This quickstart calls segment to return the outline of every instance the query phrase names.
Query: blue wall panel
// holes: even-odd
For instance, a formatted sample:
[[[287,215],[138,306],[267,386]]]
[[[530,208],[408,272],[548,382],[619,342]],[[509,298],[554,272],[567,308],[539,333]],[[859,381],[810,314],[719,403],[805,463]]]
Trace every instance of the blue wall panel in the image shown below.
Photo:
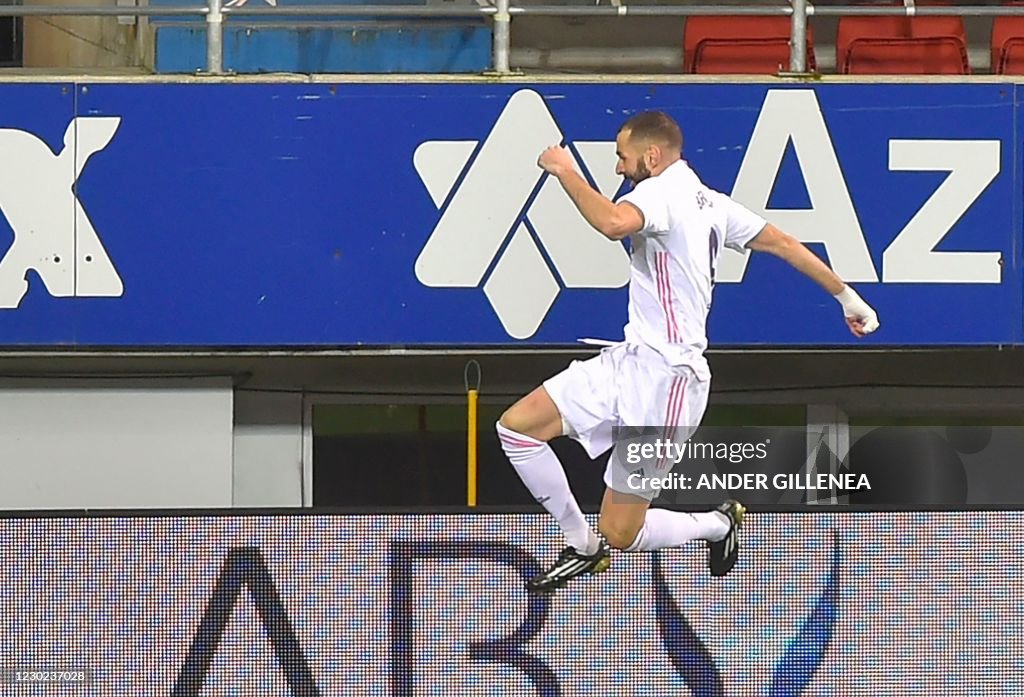
[[[580,219],[556,226],[566,202],[544,187],[531,140],[544,131],[565,138],[587,174],[609,194],[617,189],[612,141],[620,124],[639,109],[664,109],[680,121],[686,137],[684,155],[710,186],[732,193],[744,171],[744,191],[770,190],[767,217],[786,229],[794,211],[813,209],[817,224],[796,226],[832,234],[851,220],[840,205],[847,196],[874,277],[853,284],[879,311],[882,329],[860,343],[892,345],[1021,344],[1020,174],[1014,153],[1020,138],[1012,85],[833,85],[778,87],[755,84],[285,84],[178,84],[0,85],[0,153],[9,150],[14,131],[36,135],[56,154],[75,115],[81,155],[86,141],[116,123],[114,135],[86,161],[73,189],[122,284],[119,292],[106,276],[95,282],[81,221],[73,220],[78,297],[54,297],[28,267],[29,291],[16,306],[0,309],[0,343],[7,345],[155,346],[526,345],[573,344],[580,336],[622,337],[626,290],[576,282],[544,240],[579,231]],[[844,327],[838,305],[812,283],[773,258],[753,255],[741,280],[720,278],[709,329],[713,345],[843,345],[857,342]],[[506,151],[507,167],[490,168],[486,197],[473,203],[475,218],[454,233],[458,243],[441,256],[456,269],[486,238],[505,239],[477,282],[461,287],[427,286],[417,271],[417,259],[442,219],[459,200],[458,190],[483,170],[487,143],[523,143]],[[0,193],[0,245],[17,235],[45,258],[49,235],[67,235],[66,229],[9,230],[10,206],[47,218],[69,194]],[[520,293],[493,301],[490,291],[514,230],[524,221],[534,248],[546,264],[517,274]],[[995,279],[991,260],[952,265],[925,282],[887,279],[886,274],[935,264],[934,251],[999,254]],[[838,269],[856,266],[848,234],[827,259]],[[896,263],[882,263],[886,248],[923,232]],[[538,185],[515,201],[502,198],[514,182],[526,179]],[[928,220],[909,235],[906,226],[919,213]],[[834,182],[827,173],[832,151],[839,170]],[[764,153],[785,147],[779,163]],[[511,219],[497,214],[511,206],[520,213]],[[612,286],[613,268],[596,285]]]

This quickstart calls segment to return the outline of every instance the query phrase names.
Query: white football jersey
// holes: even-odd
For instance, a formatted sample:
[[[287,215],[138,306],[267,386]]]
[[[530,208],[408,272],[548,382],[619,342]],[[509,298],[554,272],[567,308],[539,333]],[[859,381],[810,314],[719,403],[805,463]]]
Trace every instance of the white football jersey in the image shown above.
[[[630,238],[632,249],[627,324],[623,331],[627,342],[645,344],[662,354],[671,365],[688,365],[702,381],[710,379],[710,371],[704,353],[707,347],[706,321],[711,306],[716,266],[724,245],[739,251],[765,227],[767,221],[722,193],[706,187],[685,161],[679,160],[659,175],[647,178],[619,199],[637,206],[644,218],[644,228]]]

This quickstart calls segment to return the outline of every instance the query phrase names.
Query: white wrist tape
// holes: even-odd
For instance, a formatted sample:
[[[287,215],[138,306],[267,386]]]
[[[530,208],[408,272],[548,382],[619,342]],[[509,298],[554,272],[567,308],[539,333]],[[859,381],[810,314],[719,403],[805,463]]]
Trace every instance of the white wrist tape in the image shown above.
[[[833,296],[842,306],[845,316],[859,320],[863,325],[863,331],[870,333],[877,329],[879,325],[875,311],[848,285],[844,285],[843,289]]]
[[[842,306],[846,311],[858,307],[862,308],[867,306],[857,293],[848,285],[844,285],[843,289],[837,294],[833,296]]]

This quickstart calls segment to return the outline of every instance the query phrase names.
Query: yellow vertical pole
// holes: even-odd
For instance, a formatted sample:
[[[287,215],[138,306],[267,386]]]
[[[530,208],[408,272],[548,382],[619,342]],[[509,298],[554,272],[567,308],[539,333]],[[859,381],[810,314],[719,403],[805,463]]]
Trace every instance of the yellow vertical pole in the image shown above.
[[[471,388],[468,392],[468,419],[467,450],[467,506],[476,506],[477,500],[477,444],[478,390]]]
[[[481,376],[479,364],[474,360],[466,364],[464,376],[465,385],[467,392],[467,505],[474,508],[477,504],[478,458],[477,438],[478,434],[478,398]],[[475,384],[472,388],[469,373],[471,365],[475,365],[477,373]]]

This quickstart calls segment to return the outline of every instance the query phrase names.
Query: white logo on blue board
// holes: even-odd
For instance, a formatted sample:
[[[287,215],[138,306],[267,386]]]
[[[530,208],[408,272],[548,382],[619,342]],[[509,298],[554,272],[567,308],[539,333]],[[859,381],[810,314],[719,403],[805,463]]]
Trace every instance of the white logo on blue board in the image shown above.
[[[419,145],[412,163],[442,215],[415,263],[416,276],[425,286],[447,288],[482,288],[506,332],[515,339],[527,339],[536,333],[562,288],[620,288],[629,280],[629,256],[622,244],[599,236],[579,213],[556,179],[546,176],[535,162],[545,147],[567,140],[537,91],[525,89],[512,94],[485,141],[428,141]],[[572,144],[580,160],[575,165],[585,176],[588,172],[601,193],[612,198],[622,182],[616,173],[616,143],[576,141]]]
[[[17,308],[28,290],[27,272],[35,269],[49,294],[55,297],[120,297],[123,293],[123,283],[101,242],[76,193],[75,185],[89,158],[110,144],[120,124],[120,117],[84,117],[72,119],[65,132],[63,149],[56,155],[45,142],[32,133],[14,129],[0,129],[0,152],[7,166],[0,168],[0,208],[14,234],[14,241],[0,262],[0,310]]]

